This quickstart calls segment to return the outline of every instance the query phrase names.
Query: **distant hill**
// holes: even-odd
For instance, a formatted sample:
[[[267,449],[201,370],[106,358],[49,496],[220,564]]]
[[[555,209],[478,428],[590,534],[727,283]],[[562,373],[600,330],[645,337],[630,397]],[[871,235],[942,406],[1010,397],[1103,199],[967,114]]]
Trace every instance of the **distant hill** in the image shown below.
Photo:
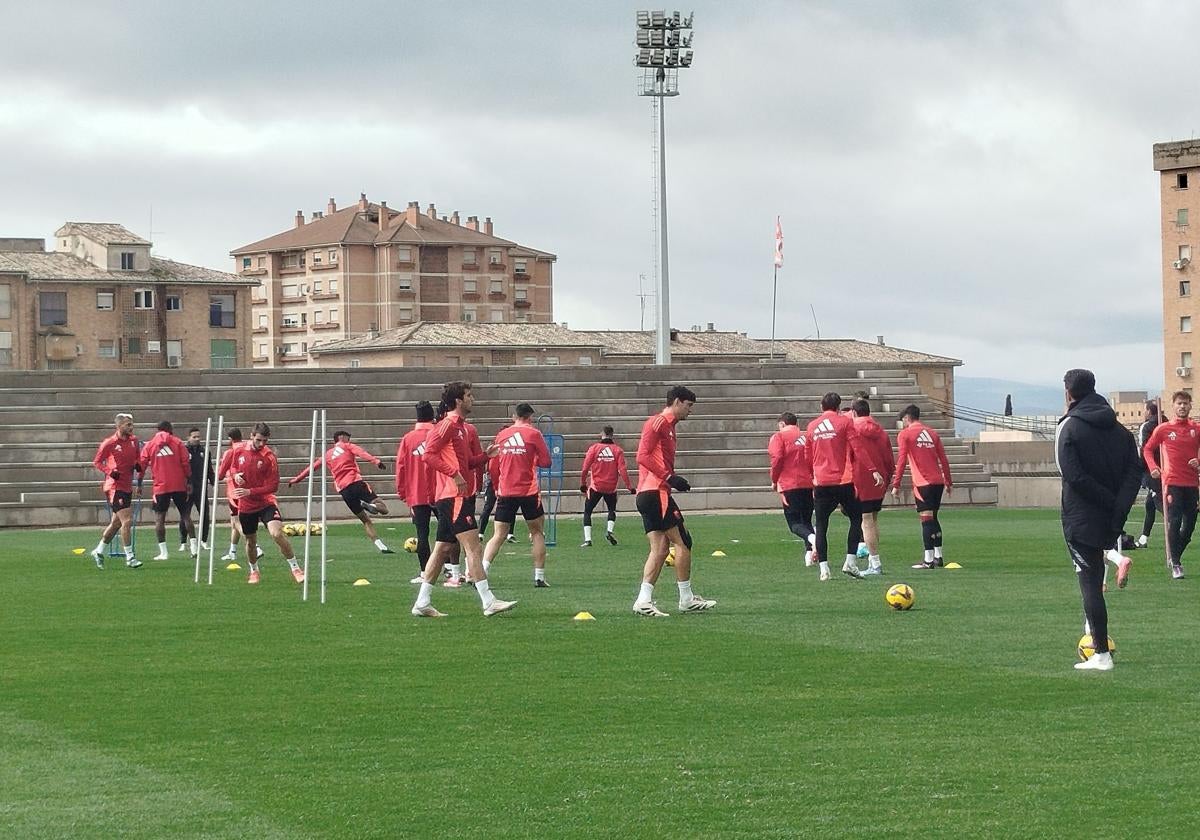
[[[1003,414],[1006,395],[1012,395],[1014,415],[1061,415],[1064,410],[1063,390],[1061,385],[1038,385],[1010,380],[987,378],[955,377],[955,404],[997,414]],[[961,436],[975,436],[979,429],[979,424],[959,419],[956,423],[956,431]]]

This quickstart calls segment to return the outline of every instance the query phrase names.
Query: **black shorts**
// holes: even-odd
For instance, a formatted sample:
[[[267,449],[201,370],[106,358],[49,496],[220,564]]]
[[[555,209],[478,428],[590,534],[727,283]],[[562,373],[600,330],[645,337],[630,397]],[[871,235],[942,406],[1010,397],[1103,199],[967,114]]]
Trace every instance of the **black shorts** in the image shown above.
[[[675,527],[682,527],[684,521],[683,516],[672,495],[664,489],[639,492],[636,496],[636,506],[643,519],[644,533],[667,531]]]
[[[128,491],[123,491],[115,490],[109,492],[107,499],[112,512],[115,513],[121,510],[130,508],[132,503],[132,493]]]
[[[342,489],[340,495],[351,512],[356,515],[362,512],[364,503],[379,499],[369,484],[363,480],[359,480]]]
[[[859,500],[859,506],[862,513],[877,513],[881,511],[883,504],[883,498],[868,500]]]
[[[543,516],[544,512],[540,496],[536,494],[527,496],[513,497],[498,497],[494,517],[495,521],[512,526],[515,522],[517,510],[520,511],[525,521],[535,520]]]
[[[914,486],[913,493],[917,512],[937,512],[940,507],[944,490],[944,484],[931,484],[919,487]]]
[[[471,531],[478,531],[475,516],[475,495],[466,498],[456,497],[438,500],[436,504],[437,525],[436,542],[457,544],[457,535]]]
[[[243,534],[248,535],[255,534],[260,523],[265,525],[272,521],[281,521],[282,517],[277,506],[269,505],[260,510],[249,513],[239,513],[238,516]]]
[[[168,511],[172,502],[182,516],[187,516],[189,495],[186,491],[178,491],[174,492],[154,495],[152,507],[153,511],[157,513],[164,513]]]
[[[840,506],[846,516],[853,517],[861,514],[862,510],[861,504],[854,492],[853,485],[848,484],[820,486],[814,488],[814,509],[820,515],[824,511],[831,513]]]

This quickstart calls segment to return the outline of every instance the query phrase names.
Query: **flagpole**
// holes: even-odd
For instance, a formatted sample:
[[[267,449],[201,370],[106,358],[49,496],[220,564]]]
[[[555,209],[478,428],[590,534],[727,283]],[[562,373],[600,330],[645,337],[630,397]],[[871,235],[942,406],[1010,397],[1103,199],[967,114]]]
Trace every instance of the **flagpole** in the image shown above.
[[[773,275],[772,315],[772,323],[771,340],[769,356],[772,360],[774,354],[776,334],[776,313],[777,285],[778,267],[775,267]]]

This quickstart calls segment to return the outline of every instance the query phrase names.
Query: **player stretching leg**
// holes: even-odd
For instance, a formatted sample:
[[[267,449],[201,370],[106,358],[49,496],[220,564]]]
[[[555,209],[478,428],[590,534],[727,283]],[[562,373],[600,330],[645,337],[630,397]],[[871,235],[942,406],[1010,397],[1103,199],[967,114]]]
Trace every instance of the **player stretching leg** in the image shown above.
[[[434,410],[429,401],[423,400],[415,405],[416,421],[413,429],[403,437],[398,447],[396,456],[395,479],[396,492],[401,501],[408,506],[416,532],[419,574],[409,582],[419,585],[431,553],[429,537],[431,517],[435,516],[434,495],[436,484],[433,469],[424,461],[425,441],[434,424]]]
[[[812,523],[813,505],[813,493],[812,470],[805,432],[799,429],[797,416],[791,412],[785,412],[779,416],[776,433],[770,439],[768,446],[772,489],[780,495],[785,518],[789,531],[802,540],[805,546],[805,562],[807,566],[814,565],[815,534]]]
[[[902,411],[901,418],[903,429],[898,435],[898,452],[892,484],[893,499],[898,499],[900,486],[906,466],[911,467],[914,503],[921,522],[924,551],[924,561],[911,567],[917,569],[933,569],[945,565],[942,550],[942,530],[938,515],[943,496],[950,498],[952,490],[952,479],[949,463],[943,445],[937,432],[920,422],[920,408],[910,404]]]
[[[173,503],[190,540],[195,540],[195,528],[190,516],[190,460],[183,442],[173,434],[172,424],[164,420],[159,423],[155,434],[142,450],[140,461],[143,471],[150,469],[153,482],[153,508],[155,515],[155,532],[158,545],[158,554],[152,559],[160,561],[169,559],[166,540],[166,514]]]
[[[324,454],[328,469],[332,475],[335,488],[339,493],[347,507],[362,523],[367,536],[381,553],[388,554],[394,553],[380,538],[369,514],[388,515],[388,510],[385,504],[362,477],[357,464],[359,459],[371,462],[380,470],[386,470],[384,462],[352,442],[349,431],[337,431],[333,437],[333,444]],[[301,482],[320,466],[321,459],[319,458],[287,482],[289,487]]]
[[[1166,556],[1172,579],[1183,579],[1182,557],[1191,540],[1196,525],[1198,500],[1200,496],[1200,425],[1189,419],[1192,404],[1191,395],[1184,391],[1178,391],[1172,395],[1172,420],[1156,426],[1143,448],[1142,454],[1152,479],[1161,479],[1166,499]],[[1119,576],[1118,584],[1123,585]]]
[[[543,529],[543,511],[536,469],[551,466],[551,456],[542,434],[530,421],[535,412],[529,403],[516,405],[512,425],[500,431],[494,440],[498,450],[496,457],[490,460],[488,470],[497,493],[494,532],[484,550],[482,564],[486,574],[515,523],[517,510],[521,513],[531,534],[535,587],[544,588],[549,586],[545,578],[546,547]]]
[[[111,539],[120,531],[128,568],[139,568],[142,564],[135,558],[131,542],[132,521],[131,508],[133,493],[133,474],[141,470],[139,459],[139,443],[133,432],[133,417],[125,412],[115,416],[115,433],[100,443],[93,460],[94,467],[105,476],[103,489],[111,511],[110,521],[103,531],[100,541],[91,553],[96,567],[102,570]],[[137,494],[141,495],[141,481],[139,476]]]
[[[614,443],[612,426],[604,426],[598,443],[592,445],[585,455],[581,471],[580,491],[585,497],[583,516],[584,541],[581,547],[590,547],[592,543],[592,513],[602,499],[606,503],[607,511],[606,540],[612,545],[618,545],[614,532],[616,517],[618,479],[624,483],[630,493],[635,493],[628,475],[625,454],[621,447]]]
[[[839,394],[830,392],[823,396],[821,405],[824,412],[808,424],[807,433],[813,467],[816,552],[820,569],[820,580],[827,581],[831,576],[828,563],[828,528],[831,514],[840,507],[849,521],[846,558],[842,568],[843,573],[855,579],[863,578],[856,561],[858,544],[862,538],[862,515],[860,503],[855,494],[853,476],[856,469],[864,470],[875,486],[882,487],[884,482],[868,448],[863,442],[851,416],[837,412],[842,402]]]
[[[417,599],[411,613],[419,617],[444,617],[431,603],[432,591],[443,564],[456,543],[465,551],[468,569],[482,603],[484,616],[490,616],[512,609],[517,603],[497,599],[492,592],[482,564],[482,550],[474,514],[477,473],[472,458],[465,418],[472,412],[473,400],[470,384],[462,382],[450,382],[444,388],[441,401],[444,417],[429,431],[425,444],[424,460],[436,471],[436,496],[438,512],[437,542],[425,570]],[[496,450],[491,446],[482,463]]]
[[[298,583],[304,582],[304,574],[297,561],[289,541],[283,531],[283,525],[275,494],[279,484],[278,462],[274,453],[267,445],[270,435],[270,428],[264,421],[254,426],[249,445],[235,452],[233,459],[234,496],[238,506],[238,516],[242,532],[246,536],[247,553],[249,569],[247,584],[259,584],[257,533],[259,524],[264,524],[289,565],[294,580]]]
[[[878,517],[887,488],[886,483],[876,485],[871,475],[856,461],[853,480],[863,515],[863,536],[869,559],[869,568],[862,570],[863,575],[883,575],[880,555]],[[891,476],[894,468],[894,462],[890,440],[886,432],[870,414],[871,409],[867,398],[859,397],[851,403],[851,412],[858,435],[870,452],[882,476]]]
[[[691,484],[675,473],[674,464],[677,445],[675,426],[690,415],[696,400],[694,392],[683,386],[674,386],[667,392],[665,409],[644,422],[636,457],[639,473],[637,489],[637,505],[649,544],[649,550],[638,595],[633,605],[633,612],[648,617],[667,617],[653,602],[653,590],[672,545],[676,548],[674,565],[679,596],[680,612],[698,612],[715,608],[716,601],[703,598],[693,592],[690,568],[692,540],[684,524],[684,519],[671,491],[688,492]]]

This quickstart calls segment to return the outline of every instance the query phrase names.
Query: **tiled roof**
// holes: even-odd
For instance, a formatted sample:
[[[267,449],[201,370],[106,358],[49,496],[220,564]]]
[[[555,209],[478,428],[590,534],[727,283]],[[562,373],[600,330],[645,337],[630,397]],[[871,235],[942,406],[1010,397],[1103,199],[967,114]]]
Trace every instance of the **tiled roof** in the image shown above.
[[[83,235],[102,245],[122,244],[133,245],[150,245],[150,242],[136,235],[120,224],[114,223],[67,222],[54,234],[59,237],[75,234]]]
[[[337,244],[372,244],[378,232],[377,225],[362,218],[356,204],[288,230],[238,248],[232,251],[232,255],[265,251],[286,250]],[[371,205],[371,212],[378,213],[378,205]]]
[[[252,286],[259,284],[257,279],[243,278],[225,272],[151,256],[149,271],[109,271],[71,254],[55,252],[30,252],[0,251],[0,272],[9,272],[27,275],[29,280],[96,282],[120,284],[135,283],[163,283]]]
[[[702,332],[677,330],[671,344],[672,355],[745,355],[757,358],[764,355],[753,339],[747,339],[743,334],[735,332]],[[607,355],[654,355],[656,350],[656,334],[652,331],[614,330],[580,331],[580,335],[590,336],[603,345]]]
[[[835,361],[853,363],[873,363],[890,362],[915,364],[962,365],[961,360],[897,347],[851,339],[778,339],[774,342],[776,352],[785,352],[789,361],[804,362],[808,361],[821,362]],[[768,339],[754,339],[765,357],[772,343]]]
[[[567,329],[551,323],[495,323],[427,322],[423,321],[381,332],[373,336],[364,335],[312,345],[309,352],[318,353],[396,349],[416,347],[587,347],[599,349],[601,344],[584,333]]]

